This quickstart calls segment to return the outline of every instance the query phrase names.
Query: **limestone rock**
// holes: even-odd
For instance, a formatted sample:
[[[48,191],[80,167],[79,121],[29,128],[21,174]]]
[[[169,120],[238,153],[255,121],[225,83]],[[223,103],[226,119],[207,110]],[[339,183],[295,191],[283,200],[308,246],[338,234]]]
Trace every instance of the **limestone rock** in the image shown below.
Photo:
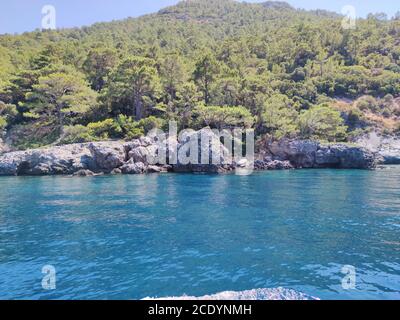
[[[145,172],[146,168],[146,166],[141,162],[134,163],[132,159],[131,159],[120,168],[123,174],[141,174]]]
[[[89,149],[96,164],[100,169],[110,172],[114,169],[120,167],[124,162],[126,157],[125,150],[124,146],[119,142],[101,142],[97,143],[93,143],[89,144]]]

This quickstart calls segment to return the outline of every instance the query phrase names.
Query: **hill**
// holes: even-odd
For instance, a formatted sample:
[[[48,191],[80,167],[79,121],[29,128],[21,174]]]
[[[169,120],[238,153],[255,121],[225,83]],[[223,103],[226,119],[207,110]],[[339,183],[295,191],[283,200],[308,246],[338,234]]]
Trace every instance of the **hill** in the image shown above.
[[[218,128],[241,126],[254,127],[259,137],[292,137],[313,138],[326,141],[350,141],[368,131],[377,130],[389,134],[399,133],[400,105],[400,19],[387,20],[371,15],[366,19],[358,19],[356,29],[345,30],[342,26],[342,16],[330,12],[298,10],[283,2],[245,3],[228,0],[192,0],[182,2],[149,15],[80,28],[51,31],[38,31],[17,35],[0,35],[0,128],[3,132],[3,139],[18,148],[28,148],[57,143],[81,142],[100,139],[131,138],[142,134],[155,126],[165,126],[166,120],[177,120],[181,128],[199,128],[205,125]]]

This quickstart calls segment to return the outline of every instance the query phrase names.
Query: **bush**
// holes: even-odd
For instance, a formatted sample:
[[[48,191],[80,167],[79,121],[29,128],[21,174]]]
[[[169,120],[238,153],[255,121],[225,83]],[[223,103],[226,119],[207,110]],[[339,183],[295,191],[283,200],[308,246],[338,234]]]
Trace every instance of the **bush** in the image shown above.
[[[379,111],[379,105],[375,98],[371,96],[363,96],[356,101],[356,107],[363,111],[369,111],[374,112],[374,113]]]
[[[351,110],[350,110],[348,114],[347,120],[347,124],[348,124],[350,128],[356,128],[362,126],[363,122],[364,122],[364,118],[363,114],[359,109],[355,108]]]
[[[89,128],[82,125],[77,125],[73,126],[68,126],[64,127],[64,133],[62,138],[61,139],[59,144],[64,144],[81,143],[88,142],[96,140],[96,138],[91,135],[90,132]]]
[[[0,131],[6,130],[5,129],[7,126],[7,122],[5,118],[5,117],[0,116]]]
[[[261,122],[262,128],[258,128],[261,133],[269,133],[275,138],[279,139],[285,137],[289,137],[297,133],[297,126],[296,121],[298,116],[298,112],[291,106],[293,102],[285,96],[280,94],[281,95],[275,95],[267,99],[264,105],[264,110],[261,116]]]
[[[161,129],[165,125],[165,121],[163,119],[157,118],[153,116],[149,116],[151,117],[145,118],[139,121],[137,127],[143,130],[145,134],[146,134],[153,129],[157,128]]]
[[[332,142],[340,141],[344,141],[347,135],[347,128],[344,124],[344,121],[341,117],[340,112],[332,109],[327,105],[319,105],[301,113],[299,119],[299,126],[301,137],[315,139]]]
[[[242,107],[230,107],[208,106],[199,106],[195,109],[194,114],[197,120],[195,126],[196,129],[200,129],[207,126],[221,130],[222,129],[232,129],[236,127],[245,128],[250,128],[254,122],[254,118],[251,114],[246,108]]]
[[[116,120],[115,120],[120,129],[121,135],[121,137],[126,139],[129,140],[139,138],[139,137],[144,135],[144,130],[140,128],[138,128],[138,122],[136,122],[132,117],[124,116],[126,115],[122,115],[118,116]]]
[[[88,127],[91,136],[97,137],[103,140],[106,140],[110,138],[117,138],[121,137],[121,129],[116,122],[112,119],[106,119],[106,120],[93,123],[89,123],[87,127]]]

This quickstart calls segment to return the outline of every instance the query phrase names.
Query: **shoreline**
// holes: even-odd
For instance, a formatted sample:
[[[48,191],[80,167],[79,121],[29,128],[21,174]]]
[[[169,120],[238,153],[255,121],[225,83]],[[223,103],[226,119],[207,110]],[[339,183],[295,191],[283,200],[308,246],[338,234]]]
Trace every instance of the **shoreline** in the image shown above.
[[[361,169],[368,170],[375,169],[379,163],[380,156],[362,147],[343,144],[323,144],[317,141],[305,140],[285,140],[269,142],[261,146],[253,159],[249,160],[245,158],[237,162],[228,157],[224,146],[218,141],[217,149],[212,149],[212,143],[205,149],[199,148],[198,153],[200,159],[203,152],[208,152],[209,163],[213,163],[210,155],[214,151],[221,164],[183,164],[178,161],[174,164],[154,163],[147,160],[154,159],[159,153],[159,145],[149,137],[142,138],[130,141],[111,141],[93,142],[73,144],[21,151],[9,152],[0,155],[0,176],[41,176],[45,175],[88,176],[111,174],[136,174],[173,172],[174,173],[200,173],[217,174],[234,172],[235,170],[248,169],[258,171],[303,169]],[[178,152],[185,146],[185,142],[179,141],[174,152]]]

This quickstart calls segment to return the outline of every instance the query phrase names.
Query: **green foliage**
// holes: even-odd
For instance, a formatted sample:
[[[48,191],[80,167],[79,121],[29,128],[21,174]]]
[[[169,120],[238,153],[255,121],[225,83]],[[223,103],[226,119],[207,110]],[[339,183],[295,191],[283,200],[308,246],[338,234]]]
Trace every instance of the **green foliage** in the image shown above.
[[[47,76],[43,76],[38,79],[38,84],[33,85],[32,91],[26,94],[26,101],[23,105],[29,111],[24,115],[36,119],[44,119],[53,123],[61,128],[66,124],[73,123],[75,119],[89,110],[92,106],[96,104],[96,94],[87,85],[80,74],[53,73]]]
[[[5,117],[4,116],[0,116],[0,131],[4,130],[7,126],[7,121]]]
[[[157,70],[155,67],[155,61],[147,58],[134,56],[128,58],[121,63],[114,71],[104,93],[105,100],[108,102],[112,110],[115,114],[120,113],[128,115],[135,116],[136,120],[140,120],[150,113],[153,106],[152,102],[159,93],[160,82]]]
[[[301,136],[308,139],[318,139],[327,141],[332,142],[340,141],[344,141],[346,137],[347,128],[344,124],[344,120],[340,117],[340,112],[334,110],[327,105],[320,105],[314,107],[309,110],[304,111],[300,114],[299,119],[299,127]]]
[[[102,121],[88,124],[87,127],[89,130],[90,135],[98,138],[101,140],[106,140],[110,138],[117,138],[121,135],[121,130],[117,124],[113,119],[107,119]]]
[[[116,66],[117,60],[116,51],[111,49],[99,49],[97,48],[90,51],[83,65],[83,69],[87,75],[88,79],[91,84],[92,89],[99,91],[105,86],[108,77],[112,70]]]
[[[7,136],[19,148],[45,145],[60,140],[68,142],[108,139],[130,139],[144,134],[154,127],[163,127],[168,120],[176,120],[180,128],[199,128],[205,125],[220,128],[237,126],[254,127],[257,135],[268,134],[275,138],[299,136],[327,140],[342,140],[346,138],[345,131],[340,115],[345,119],[350,137],[373,126],[383,127],[392,132],[400,118],[399,96],[400,92],[400,20],[396,17],[390,20],[374,14],[367,19],[358,19],[356,30],[344,30],[341,25],[342,16],[330,12],[297,10],[282,2],[246,3],[228,0],[191,0],[166,8],[155,14],[76,29],[25,33],[21,35],[0,35],[0,104],[1,127],[7,129]],[[334,105],[336,101],[356,101],[352,108],[341,110],[341,114],[322,104],[327,103]]]
[[[165,125],[165,121],[163,119],[157,118],[153,116],[150,116],[150,117],[143,119],[140,120],[137,125],[139,128],[143,129],[144,133],[146,134],[153,129],[158,128],[158,129],[162,129]]]
[[[193,75],[194,79],[198,85],[200,90],[203,92],[204,101],[206,105],[210,102],[211,98],[210,94],[211,86],[218,74],[219,69],[218,64],[215,57],[212,53],[208,52],[200,57],[197,62],[195,68]]]
[[[264,106],[264,110],[261,116],[261,122],[260,124],[262,132],[270,134],[273,137],[279,139],[285,137],[292,137],[298,132],[297,128],[297,124],[298,112],[294,109],[292,101],[285,96],[281,94],[270,97],[266,100]]]
[[[197,119],[197,124],[194,126],[199,129],[205,126],[208,126],[212,128],[216,128],[220,130],[224,129],[235,128],[233,127],[249,128],[254,124],[254,118],[251,114],[246,108],[242,107],[230,107],[208,106],[198,106],[194,111],[195,115]]]
[[[89,128],[85,126],[81,125],[75,125],[73,126],[68,126],[64,127],[64,134],[60,141],[59,140],[59,144],[65,144],[82,143],[87,142],[94,141],[97,139],[93,136],[92,136]]]

